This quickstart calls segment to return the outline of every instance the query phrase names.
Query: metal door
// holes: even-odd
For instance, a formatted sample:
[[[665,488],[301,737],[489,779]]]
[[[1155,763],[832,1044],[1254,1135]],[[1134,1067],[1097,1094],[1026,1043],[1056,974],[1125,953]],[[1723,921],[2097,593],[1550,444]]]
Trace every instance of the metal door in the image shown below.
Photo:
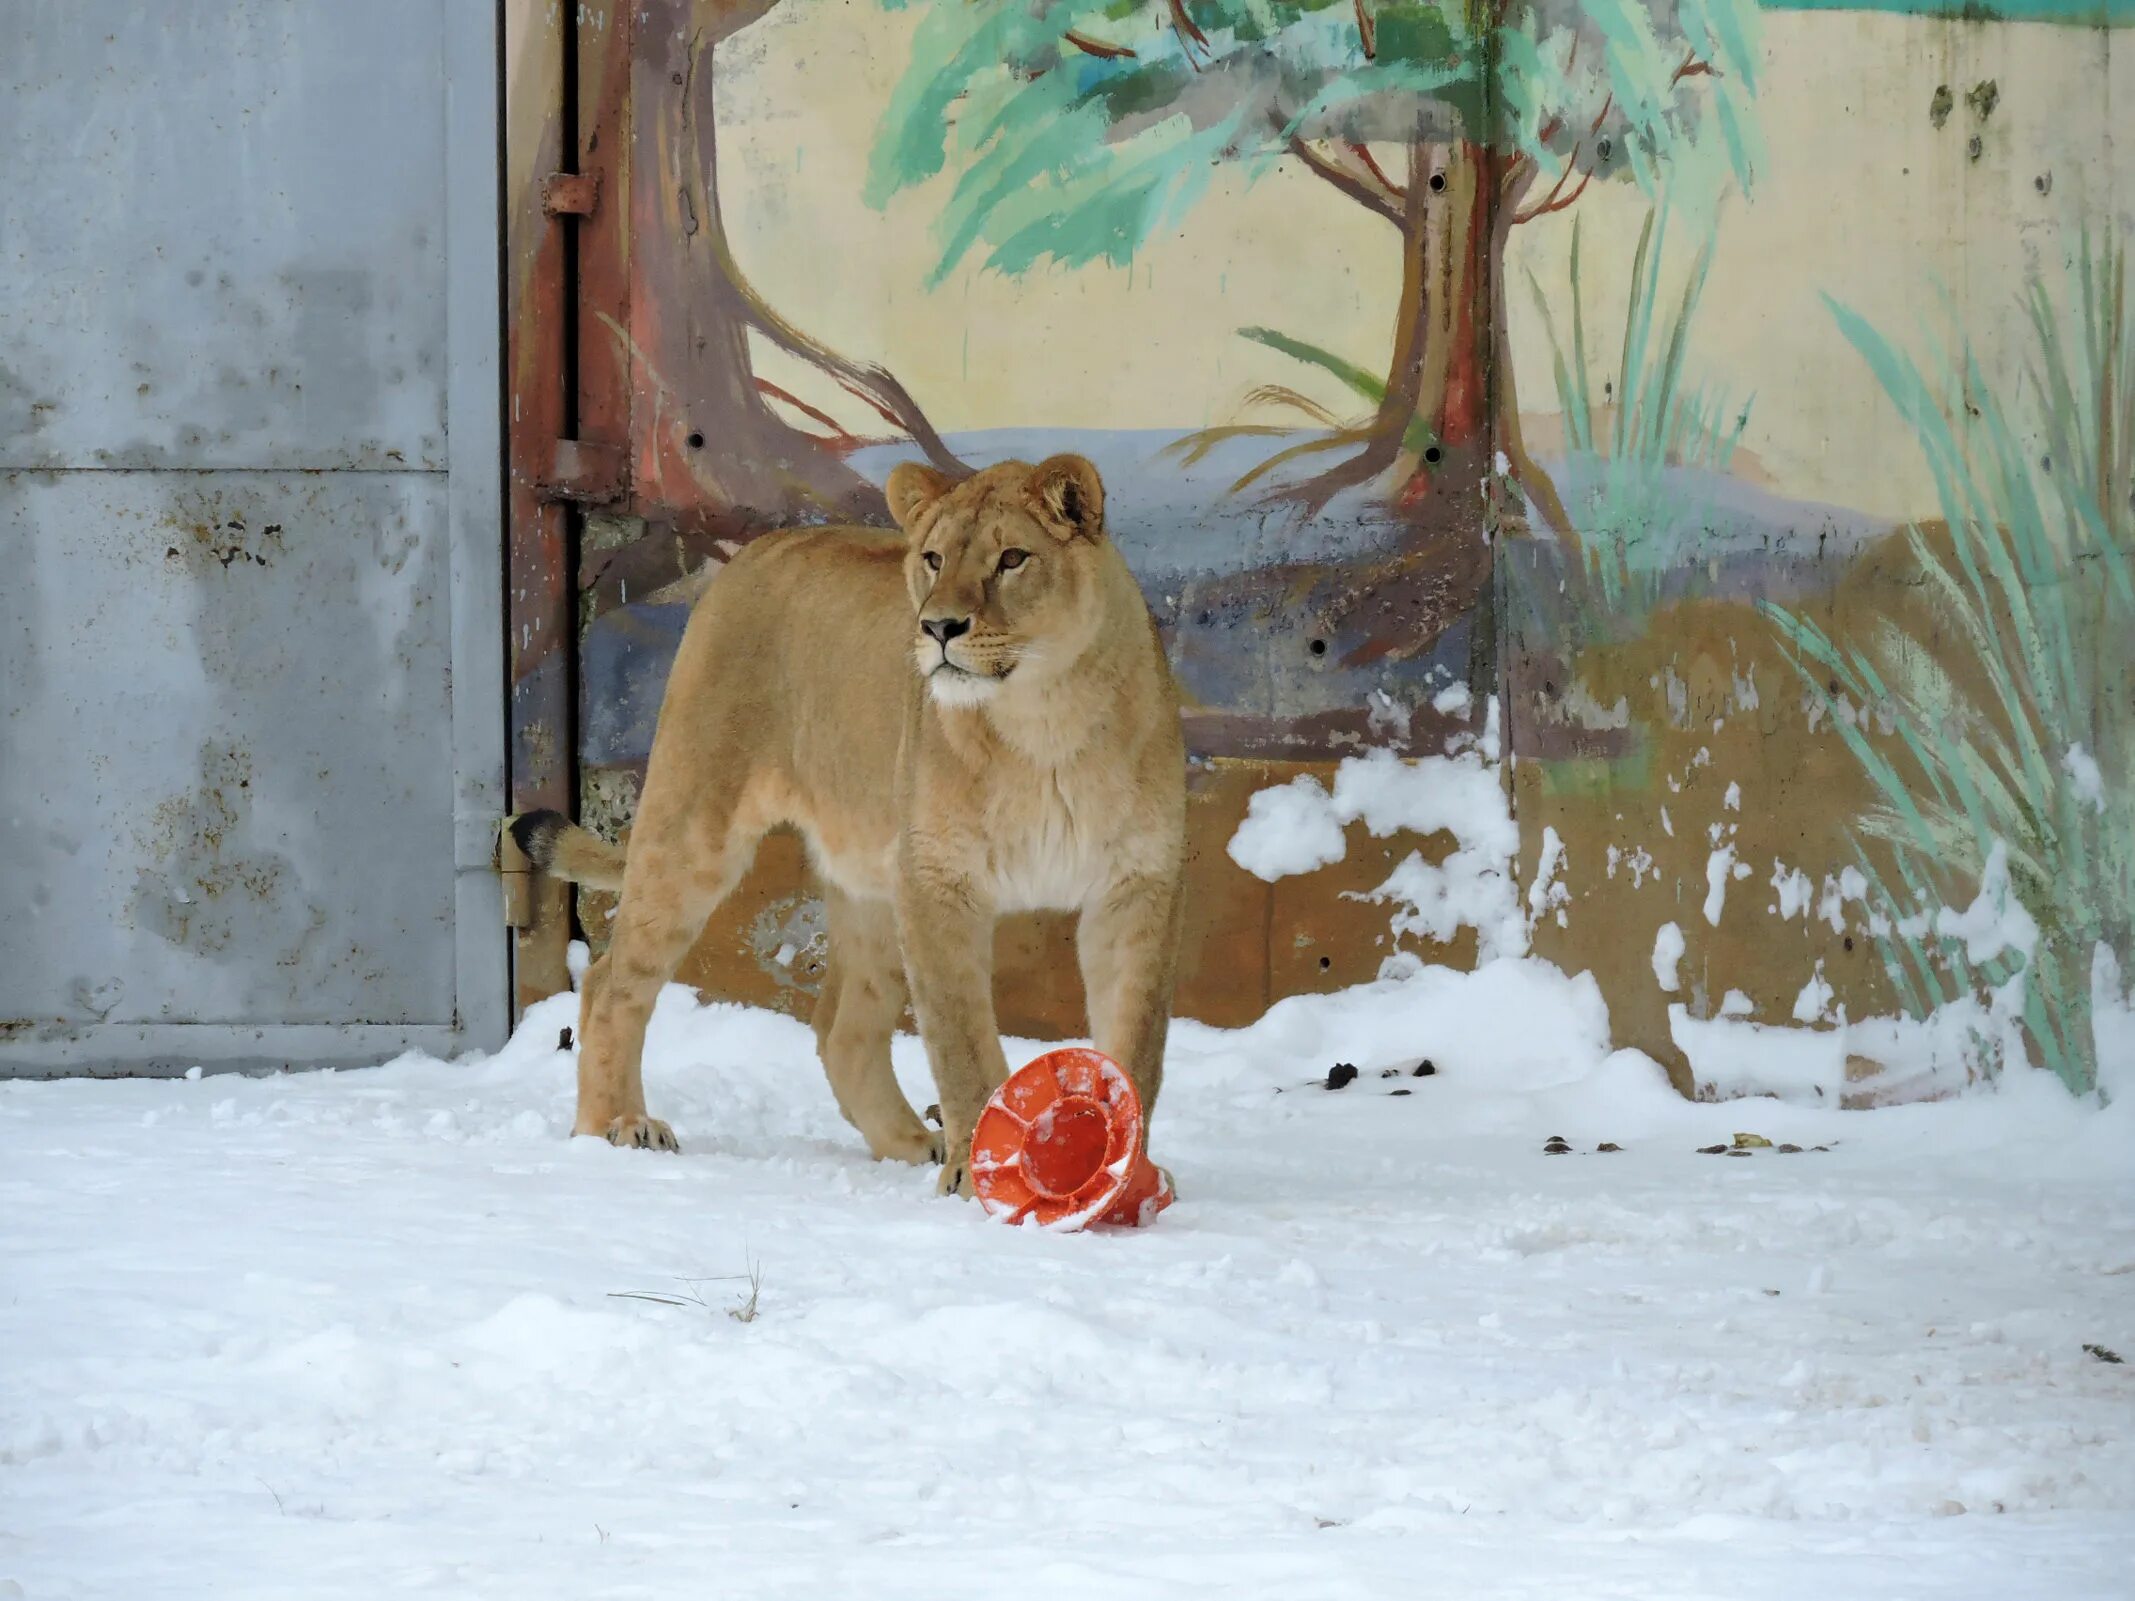
[[[375,1060],[407,1047],[444,1051],[498,1041],[508,1021],[508,955],[491,850],[503,789],[498,20],[494,6],[460,0],[216,0],[159,8],[124,0],[0,0],[0,139],[11,169],[0,195],[0,1072],[107,1073]]]

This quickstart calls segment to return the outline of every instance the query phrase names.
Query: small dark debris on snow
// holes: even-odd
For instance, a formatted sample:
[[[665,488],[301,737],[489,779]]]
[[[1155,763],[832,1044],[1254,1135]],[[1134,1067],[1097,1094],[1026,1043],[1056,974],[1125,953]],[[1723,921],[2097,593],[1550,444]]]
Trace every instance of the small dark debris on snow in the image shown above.
[[[1803,1148],[1796,1144],[1788,1143],[1782,1143],[1776,1148],[1780,1154],[1799,1154]]]
[[[1722,1143],[1699,1148],[1699,1154],[1725,1154],[1730,1148]]]
[[[1612,1142],[1603,1142],[1596,1147],[1597,1154],[1606,1153],[1618,1153],[1623,1149],[1619,1144]]]
[[[1542,1148],[1545,1154],[1568,1154],[1572,1148],[1560,1135],[1552,1135],[1544,1143]]]
[[[2118,1353],[2099,1344],[2085,1343],[2082,1349],[2098,1362],[2110,1365],[2123,1365],[2123,1359]]]
[[[1412,1076],[1419,1077],[1434,1076],[1438,1071],[1433,1061],[1426,1057],[1413,1071]]]
[[[1737,1157],[1748,1157],[1753,1155],[1753,1151],[1747,1148],[1736,1147],[1727,1149],[1726,1154]]]
[[[1399,1088],[1389,1092],[1390,1096],[1410,1096],[1413,1092],[1406,1088]]]
[[[573,1029],[567,1025],[560,1030],[557,1049],[567,1051],[573,1047]]]
[[[1811,1148],[1811,1149],[1817,1152],[1827,1152],[1832,1148],[1828,1145],[1819,1145]]]
[[[1401,1075],[1401,1071],[1397,1066],[1382,1069],[1380,1075],[1383,1078],[1393,1078]]]
[[[1354,1064],[1346,1063],[1337,1063],[1330,1069],[1324,1082],[1327,1090],[1335,1090],[1345,1087],[1358,1078],[1358,1070]]]

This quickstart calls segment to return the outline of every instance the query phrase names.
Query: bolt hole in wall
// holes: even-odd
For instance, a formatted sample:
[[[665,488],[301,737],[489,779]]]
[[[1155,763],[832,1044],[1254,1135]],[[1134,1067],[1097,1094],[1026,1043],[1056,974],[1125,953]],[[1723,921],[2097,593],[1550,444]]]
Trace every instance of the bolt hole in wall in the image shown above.
[[[705,437],[702,432],[693,430],[686,437],[687,446],[694,450],[703,448],[705,443]]]
[[[1435,465],[1442,459],[1442,449],[1435,444],[1426,448],[1423,454],[1424,459],[1427,463]]]
[[[1315,657],[1324,657],[1328,650],[1328,642],[1323,638],[1316,638],[1310,641],[1309,653]]]

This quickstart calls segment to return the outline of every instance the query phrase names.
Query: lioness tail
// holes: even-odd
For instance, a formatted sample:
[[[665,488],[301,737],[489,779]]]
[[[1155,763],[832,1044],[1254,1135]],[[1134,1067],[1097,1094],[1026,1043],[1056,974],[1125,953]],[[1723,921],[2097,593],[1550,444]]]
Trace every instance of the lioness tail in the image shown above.
[[[540,870],[554,877],[595,889],[616,891],[622,886],[626,856],[623,847],[609,843],[552,810],[539,810],[512,817],[507,826],[516,845]]]

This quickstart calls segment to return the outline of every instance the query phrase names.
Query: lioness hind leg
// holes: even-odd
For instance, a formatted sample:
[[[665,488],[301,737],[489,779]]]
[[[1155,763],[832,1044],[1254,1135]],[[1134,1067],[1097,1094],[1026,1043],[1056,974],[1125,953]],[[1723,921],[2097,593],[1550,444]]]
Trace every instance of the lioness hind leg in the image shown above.
[[[578,1098],[573,1134],[603,1136],[612,1144],[670,1150],[680,1148],[668,1123],[647,1116],[642,1077],[642,1053],[646,1028],[656,999],[712,913],[739,880],[754,852],[752,840],[713,843],[700,852],[632,849],[609,951],[587,974],[582,998]]]
[[[859,902],[833,889],[826,894],[831,969],[818,1008],[816,1030],[825,1073],[843,1115],[862,1134],[875,1158],[917,1163],[940,1160],[940,1140],[914,1112],[894,1076],[890,1050],[894,1031],[906,1003],[906,986],[892,908],[886,903]]]

